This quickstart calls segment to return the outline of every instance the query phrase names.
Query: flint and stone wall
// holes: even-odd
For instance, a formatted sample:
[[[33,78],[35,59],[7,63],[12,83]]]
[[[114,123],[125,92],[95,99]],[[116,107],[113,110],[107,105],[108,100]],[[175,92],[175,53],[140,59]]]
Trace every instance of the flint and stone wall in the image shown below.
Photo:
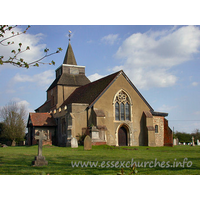
[[[153,116],[153,125],[154,129],[157,124],[158,128],[158,132],[156,133],[155,134],[155,145],[158,146],[164,146],[164,117],[160,116]]]

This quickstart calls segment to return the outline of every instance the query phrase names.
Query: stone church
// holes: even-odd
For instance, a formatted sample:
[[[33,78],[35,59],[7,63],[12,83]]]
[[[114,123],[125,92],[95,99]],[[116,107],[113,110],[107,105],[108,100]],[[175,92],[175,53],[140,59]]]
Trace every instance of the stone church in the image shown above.
[[[37,132],[42,130],[46,133],[48,140],[43,142],[47,144],[52,144],[60,146],[70,146],[72,137],[79,139],[81,135],[91,135],[93,145],[99,145],[103,144],[119,146],[173,146],[173,137],[171,129],[168,126],[168,121],[164,118],[168,116],[168,113],[158,112],[154,111],[153,109],[127,76],[122,70],[100,79],[92,82],[85,76],[85,66],[81,66],[77,64],[72,48],[71,43],[69,42],[65,57],[62,65],[55,70],[55,79],[47,90],[47,99],[45,103],[35,110],[37,113],[30,113],[27,125],[28,131],[28,145],[37,144],[33,137]]]

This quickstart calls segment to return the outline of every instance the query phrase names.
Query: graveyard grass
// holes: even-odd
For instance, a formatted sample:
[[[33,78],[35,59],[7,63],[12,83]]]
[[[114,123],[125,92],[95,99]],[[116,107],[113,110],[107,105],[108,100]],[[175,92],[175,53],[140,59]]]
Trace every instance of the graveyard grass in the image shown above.
[[[176,162],[183,162],[184,158],[186,158],[193,163],[189,168],[185,163],[185,167],[173,167],[163,168],[158,166],[150,168],[149,166],[145,167],[137,167],[138,172],[137,175],[187,175],[200,175],[200,146],[185,146],[163,147],[148,147],[144,146],[134,147],[111,147],[106,145],[98,146],[92,146],[92,150],[86,151],[82,145],[77,148],[50,146],[43,146],[43,152],[42,152],[49,164],[47,166],[35,167],[32,166],[32,162],[37,155],[38,151],[38,145],[33,146],[21,146],[0,148],[0,175],[43,175],[47,174],[52,175],[115,175],[121,171],[121,168],[107,167],[105,164],[105,167],[72,167],[71,162],[86,161],[98,161],[98,166],[104,161],[115,161],[113,162],[122,161],[130,161],[134,158],[134,161],[142,163],[143,162],[155,161],[156,158],[160,163],[169,161],[171,166]],[[130,173],[130,169],[124,168],[125,174]]]

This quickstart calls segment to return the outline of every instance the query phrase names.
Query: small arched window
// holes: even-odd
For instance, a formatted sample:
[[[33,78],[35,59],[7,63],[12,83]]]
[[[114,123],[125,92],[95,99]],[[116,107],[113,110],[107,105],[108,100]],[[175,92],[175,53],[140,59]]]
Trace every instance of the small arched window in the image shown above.
[[[155,133],[158,133],[158,125],[155,125]]]
[[[128,96],[124,91],[120,91],[116,97],[115,98],[115,120],[118,121],[122,121],[129,120],[131,119],[130,110],[130,101]]]

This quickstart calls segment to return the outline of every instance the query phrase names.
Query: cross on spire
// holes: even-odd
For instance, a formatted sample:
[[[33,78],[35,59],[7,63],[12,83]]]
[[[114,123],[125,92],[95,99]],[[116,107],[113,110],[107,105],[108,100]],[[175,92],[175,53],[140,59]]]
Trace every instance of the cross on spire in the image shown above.
[[[68,48],[67,49],[63,63],[64,64],[77,65],[77,63],[74,55],[70,41],[71,39],[71,33],[72,33],[69,29],[69,35],[68,33],[69,41]]]
[[[69,39],[69,43],[71,39],[71,33],[72,33],[69,29],[69,35],[68,33]]]

